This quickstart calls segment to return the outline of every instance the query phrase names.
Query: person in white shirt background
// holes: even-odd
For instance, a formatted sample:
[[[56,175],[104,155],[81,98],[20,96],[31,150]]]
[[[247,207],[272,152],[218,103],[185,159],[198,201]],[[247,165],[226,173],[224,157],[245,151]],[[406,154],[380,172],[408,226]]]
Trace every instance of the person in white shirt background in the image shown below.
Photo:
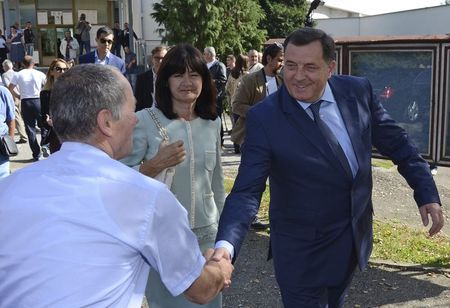
[[[41,149],[36,137],[36,123],[40,128],[41,132],[41,136],[46,136],[47,131],[43,125],[41,115],[40,92],[46,81],[46,77],[44,73],[34,69],[34,62],[33,57],[26,55],[23,61],[24,69],[16,73],[13,77],[8,87],[13,97],[21,99],[21,111],[24,122],[30,148],[32,152],[32,159],[35,161],[39,160],[41,156]],[[20,95],[14,89],[18,86],[20,90]]]

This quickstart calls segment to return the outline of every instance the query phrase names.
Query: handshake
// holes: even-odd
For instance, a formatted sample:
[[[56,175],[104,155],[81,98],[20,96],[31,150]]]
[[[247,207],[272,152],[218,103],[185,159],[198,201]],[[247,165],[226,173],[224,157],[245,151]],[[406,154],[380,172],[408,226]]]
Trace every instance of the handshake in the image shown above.
[[[204,304],[209,302],[215,298],[217,294],[231,285],[231,277],[234,267],[231,263],[231,258],[229,252],[224,248],[219,248],[215,250],[207,249],[203,254],[206,260],[206,262],[200,275],[188,289],[184,293],[185,297],[192,302],[199,304]]]

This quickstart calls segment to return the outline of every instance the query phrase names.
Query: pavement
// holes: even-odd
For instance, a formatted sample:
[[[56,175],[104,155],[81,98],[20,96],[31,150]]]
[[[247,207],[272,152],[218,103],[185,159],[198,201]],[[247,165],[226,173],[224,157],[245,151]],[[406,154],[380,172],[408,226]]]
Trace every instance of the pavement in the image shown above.
[[[363,272],[357,271],[350,290],[346,300],[345,308],[370,307],[395,307],[416,308],[429,307],[450,308],[450,269],[431,268],[413,264],[399,264],[386,260],[372,260],[368,269]],[[232,286],[224,292],[224,308],[244,307],[249,308],[273,308],[282,307],[279,290],[273,270],[272,263],[267,261],[268,233],[250,231],[235,265]],[[424,229],[420,223],[420,217],[414,203],[411,190],[395,169],[382,169],[375,168],[373,172],[374,176],[374,191],[373,196],[375,219],[391,221],[419,229]],[[438,187],[447,221],[442,233],[450,237],[450,213],[448,207],[450,203],[450,168],[439,167],[435,180]],[[235,178],[240,161],[240,155],[234,154],[234,149],[227,133],[222,157],[225,177]],[[28,144],[18,144],[19,155],[11,159],[11,168],[13,172],[32,163],[32,156]],[[232,128],[228,118],[227,127]]]

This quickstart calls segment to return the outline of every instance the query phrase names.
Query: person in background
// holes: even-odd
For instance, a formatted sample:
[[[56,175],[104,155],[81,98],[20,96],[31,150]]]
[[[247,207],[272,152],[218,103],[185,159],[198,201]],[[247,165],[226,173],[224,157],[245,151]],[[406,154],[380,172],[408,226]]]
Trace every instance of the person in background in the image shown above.
[[[79,39],[80,55],[89,53],[91,52],[90,35],[90,31],[92,27],[88,21],[86,21],[86,14],[82,13],[79,20],[76,25],[75,29],[75,33],[76,33]]]
[[[120,25],[118,21],[116,21],[112,30],[113,30],[113,34],[114,36],[112,50],[111,52],[118,57],[121,58],[121,50],[123,42],[123,30],[120,29]]]
[[[14,104],[12,95],[6,87],[0,85],[0,136],[8,135],[14,139],[15,125]],[[7,177],[10,173],[9,157],[5,155],[0,151],[0,179]],[[2,197],[2,203],[5,201]]]
[[[156,106],[136,112],[138,123],[134,131],[132,153],[121,161],[149,177],[156,177],[167,168],[171,168],[174,173],[170,188],[187,211],[190,227],[195,234],[202,250],[213,247],[219,217],[225,197],[221,159],[220,130],[221,124],[216,112],[215,97],[215,88],[205,62],[200,51],[188,44],[181,44],[171,48],[165,56],[159,69],[156,84]],[[209,305],[201,306],[189,303],[183,296],[174,297],[163,284],[163,279],[156,271],[150,272],[146,296],[150,307],[155,308],[161,307],[182,308],[198,307],[217,308],[222,306],[222,296],[217,296]],[[167,132],[169,140],[163,140],[163,131]]]
[[[35,69],[33,57],[26,55],[23,61],[24,69],[14,74],[8,87],[14,97],[21,99],[21,112],[25,124],[29,145],[32,152],[32,159],[37,162],[41,156],[41,149],[37,140],[36,133],[36,123],[40,128],[41,132],[41,136],[46,136],[47,131],[43,125],[41,115],[40,92],[46,80],[45,74]],[[21,90],[19,95],[15,90],[16,86]]]
[[[200,304],[210,301],[225,287],[229,286],[233,266],[227,261],[213,262],[209,260],[212,250],[201,253],[196,237],[189,228],[186,211],[164,185],[137,172],[117,161],[131,152],[133,129],[137,122],[132,89],[123,75],[112,67],[89,64],[76,66],[63,75],[53,86],[50,105],[54,128],[63,143],[61,150],[44,161],[22,168],[0,182],[0,257],[0,298],[2,307],[43,307],[117,307],[140,308],[149,272],[159,272],[166,287],[174,295],[180,295]]]
[[[9,51],[6,41],[6,39],[2,32],[2,30],[0,30],[0,63],[2,63],[7,59],[7,55]],[[3,66],[1,66],[0,69],[0,73],[2,73],[3,74],[5,72]],[[6,86],[5,83],[4,85]]]
[[[79,63],[82,64],[91,63],[103,65],[110,65],[116,67],[122,74],[126,74],[125,62],[120,58],[114,55],[110,52],[113,42],[114,36],[112,30],[108,27],[100,27],[97,31],[96,36],[97,48],[93,51],[89,53],[79,56]]]
[[[24,30],[23,31],[25,47],[25,51],[27,55],[33,56],[35,40],[35,36],[32,29],[32,24],[29,20],[27,23],[26,21],[26,26]]]
[[[161,63],[168,50],[166,46],[157,46],[152,49],[150,59],[151,69],[147,71],[137,75],[135,91],[135,96],[137,101],[136,106],[136,111],[151,107],[154,101],[154,91],[157,74]]]
[[[229,76],[229,75],[232,69],[235,67],[236,59],[234,55],[231,54],[227,56],[226,61],[226,73],[227,81]]]
[[[75,60],[77,57],[77,52],[79,48],[79,46],[78,41],[74,38],[72,36],[70,31],[65,31],[65,36],[59,48],[62,55],[64,55],[64,60],[67,61]]]
[[[236,122],[239,117],[238,115],[232,112],[232,106],[236,89],[238,86],[242,77],[248,73],[248,56],[241,54],[237,58],[234,68],[232,69],[227,81],[225,88],[226,93],[228,97],[229,105],[228,109],[230,114],[229,115],[232,120],[232,124],[234,128]],[[240,144],[233,142],[234,150],[235,154],[240,154]]]
[[[222,123],[223,104],[225,97],[225,85],[227,80],[226,73],[226,69],[225,65],[216,58],[216,52],[214,47],[206,47],[203,54],[207,64],[210,73],[216,87],[217,95],[216,99],[217,109],[217,115],[221,118]],[[224,137],[223,122],[221,125],[221,144],[223,147],[224,140],[223,135]]]
[[[131,28],[130,30],[129,25],[126,21],[124,24],[124,28],[122,32],[123,34],[123,38],[122,43],[123,47],[127,46],[130,47],[130,36]],[[133,34],[133,38],[136,40],[138,40],[138,38],[135,32],[133,31],[132,30]]]
[[[251,221],[256,214],[268,177],[270,182],[270,251],[284,307],[288,308],[309,307],[344,307],[344,301],[357,265],[362,270],[367,267],[373,243],[372,168],[371,161],[373,147],[392,160],[413,190],[419,213],[425,226],[432,220],[428,235],[433,236],[445,225],[439,195],[428,165],[406,133],[389,115],[378,100],[368,79],[354,76],[333,74],[336,68],[334,39],[319,29],[307,27],[293,31],[286,39],[284,45],[284,84],[280,89],[249,110],[246,123],[246,136],[238,175],[221,217],[217,239],[216,257],[236,258]]]
[[[24,59],[25,53],[23,42],[22,43],[23,34],[18,32],[17,27],[13,25],[10,29],[10,34],[7,39],[6,42],[11,45],[10,46],[10,59],[13,63],[16,70],[19,70]]]
[[[25,125],[21,113],[21,103],[19,98],[13,96],[14,102],[15,126],[19,135],[19,139],[16,143],[20,144],[28,142],[28,138],[25,129]],[[2,65],[4,72],[2,75],[2,79],[4,86],[8,88],[11,81],[13,77],[16,73],[13,69],[13,64],[8,58],[2,62]],[[20,96],[20,90],[17,86],[15,90]]]
[[[128,46],[124,46],[125,57],[125,61],[126,71],[125,75],[126,77],[129,81],[132,86],[133,89],[135,89],[136,80],[136,76],[137,64],[136,54],[132,52]]]
[[[50,115],[50,99],[51,91],[53,87],[55,81],[67,71],[70,67],[68,63],[64,59],[57,58],[52,61],[47,72],[46,77],[46,82],[44,87],[40,94],[42,121],[45,128],[46,126],[47,132],[45,138],[41,140],[43,156],[47,157],[60,149],[61,145],[60,141],[52,127],[52,121]]]
[[[249,73],[252,73],[258,71],[263,68],[263,64],[259,62],[259,53],[257,50],[253,49],[252,49],[248,51],[249,65]]]

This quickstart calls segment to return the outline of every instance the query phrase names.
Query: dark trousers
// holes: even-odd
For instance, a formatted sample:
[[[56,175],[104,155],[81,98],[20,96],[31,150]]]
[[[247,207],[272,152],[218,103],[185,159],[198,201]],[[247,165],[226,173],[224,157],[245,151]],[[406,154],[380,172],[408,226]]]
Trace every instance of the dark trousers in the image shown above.
[[[306,308],[340,308],[344,307],[344,302],[346,294],[347,294],[357,266],[356,256],[353,252],[350,262],[349,272],[348,270],[345,281],[341,285],[330,287],[301,287],[297,288],[287,287],[280,285],[280,290],[284,307],[287,308],[295,308],[299,307]]]
[[[121,51],[122,45],[119,43],[114,43],[112,49],[112,51],[111,52],[118,57],[121,58]]]
[[[37,141],[36,134],[36,124],[40,127],[42,136],[45,136],[47,133],[46,127],[45,129],[42,122],[40,99],[38,98],[32,98],[28,99],[21,99],[21,109],[22,117],[24,122],[30,148],[32,152],[33,158],[38,158],[40,155],[40,146]]]

